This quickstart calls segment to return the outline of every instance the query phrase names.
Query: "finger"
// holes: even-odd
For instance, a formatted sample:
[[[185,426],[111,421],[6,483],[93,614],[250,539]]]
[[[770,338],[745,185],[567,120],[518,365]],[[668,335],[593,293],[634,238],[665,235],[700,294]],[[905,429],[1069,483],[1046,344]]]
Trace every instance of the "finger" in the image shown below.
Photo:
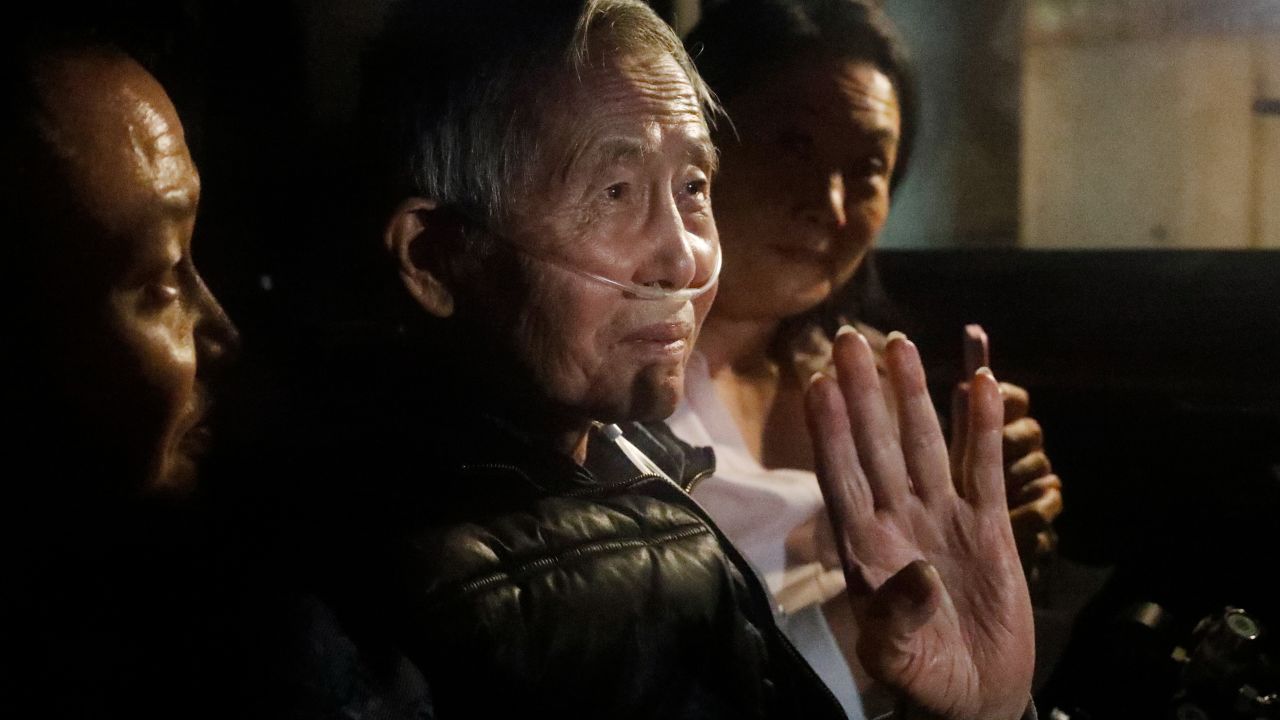
[[[1009,383],[1003,382],[999,385],[1004,404],[1005,422],[1009,423],[1022,418],[1028,414],[1030,407],[1029,393],[1022,387]]]
[[[1014,502],[1011,510],[1011,514],[1018,512],[1033,512],[1039,515],[1047,524],[1052,522],[1061,512],[1063,508],[1063,499],[1060,479],[1055,475],[1051,475],[1033,482],[1023,489]]]
[[[967,445],[967,401],[969,386],[968,381],[963,381],[957,385],[952,397],[951,434],[952,477],[960,477],[964,464],[964,449]],[[989,341],[984,329],[978,324],[967,324],[964,329],[962,344],[964,359],[964,378],[972,377],[980,368],[989,366]]]
[[[964,366],[965,377],[970,377],[981,368],[990,366],[989,341],[987,334],[980,324],[967,324],[964,329],[963,347],[965,367]]]
[[[1051,489],[1035,501],[1018,507],[1010,513],[1010,520],[1014,536],[1019,548],[1034,547],[1037,543],[1037,536],[1051,528],[1052,522],[1061,511],[1062,505],[1060,490]]]
[[[957,473],[967,439],[967,405],[969,382],[957,383],[952,395],[951,432],[951,441],[950,445],[953,462],[957,467],[955,471]],[[1010,423],[1022,419],[1029,411],[1029,393],[1019,386],[1008,383],[1000,382],[999,387],[1004,406],[1005,422]]]
[[[873,354],[866,338],[848,325],[837,333],[833,350],[838,382],[843,395],[854,439],[869,487],[877,508],[892,507],[910,494],[910,485],[897,434],[896,425],[890,415],[882,392]]]
[[[860,464],[844,401],[835,382],[825,375],[817,374],[812,380],[806,396],[806,420],[813,443],[819,483],[829,508],[837,511],[840,518],[870,515],[873,509],[872,496]],[[833,521],[833,528],[840,529],[844,523]]]
[[[1059,476],[1055,474],[1051,474],[1032,481],[1023,486],[1012,499],[1011,507],[1027,503],[1038,497],[1046,491],[1050,489],[1062,490],[1062,482]]]
[[[1043,451],[1036,451],[1018,459],[1008,466],[1005,473],[1006,487],[1011,496],[1017,492],[1024,486],[1037,479],[1050,475],[1052,471],[1052,467],[1048,457]]]
[[[1028,455],[1043,448],[1043,432],[1039,423],[1033,418],[1023,418],[1010,423],[1003,428],[1003,456],[1011,462]]]
[[[863,617],[858,618],[860,633],[857,644],[857,655],[872,678],[898,689],[910,678],[911,668],[917,661],[919,643],[916,632],[933,617],[942,601],[943,585],[936,569],[923,560],[916,560],[892,576],[873,594]]]
[[[951,481],[949,456],[941,431],[937,414],[928,393],[924,372],[916,346],[901,333],[892,333],[885,349],[890,381],[894,391],[899,415],[900,440],[906,466],[913,486],[917,494],[926,501],[955,494]]]
[[[959,487],[961,494],[972,503],[978,506],[1007,508],[1006,494],[1004,488],[1004,465],[1001,450],[1003,415],[1003,408],[999,396],[997,382],[989,369],[983,368],[975,374],[971,383],[969,407],[969,433],[966,451],[966,464]]]
[[[951,434],[949,448],[953,478],[958,478],[962,475],[965,459],[965,449],[967,445],[968,423],[968,404],[969,382],[963,382],[957,384],[953,390],[951,400]]]
[[[850,581],[851,590],[867,590],[854,582],[850,569],[856,565],[848,544],[849,531],[869,526],[874,510],[873,498],[859,461],[843,399],[836,383],[825,375],[815,374],[805,395],[806,422],[813,442],[817,477],[834,535],[836,548]]]

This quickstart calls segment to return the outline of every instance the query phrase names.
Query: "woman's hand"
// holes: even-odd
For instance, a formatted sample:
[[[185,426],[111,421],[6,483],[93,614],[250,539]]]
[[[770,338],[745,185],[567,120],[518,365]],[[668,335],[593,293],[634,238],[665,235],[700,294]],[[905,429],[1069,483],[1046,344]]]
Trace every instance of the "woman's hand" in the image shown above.
[[[899,411],[897,432],[883,397],[870,346],[855,330],[842,328],[833,348],[837,379],[816,375],[806,397],[806,411],[822,488],[861,633],[857,655],[872,676],[923,709],[952,718],[1017,718],[1028,703],[1034,654],[1031,606],[1009,523],[1002,458],[1002,407],[997,384],[987,369],[976,374],[971,382],[968,433],[962,468],[953,483],[950,461],[915,346],[899,334],[892,335],[886,349],[889,383]]]
[[[1061,513],[1063,505],[1061,480],[1053,471],[1049,458],[1045,452],[1043,431],[1038,422],[1029,415],[1030,401],[1028,392],[1024,388],[1008,383],[1000,383],[999,388],[1004,410],[1004,426],[1002,430],[1002,453],[1007,500],[1011,509],[1010,518],[1019,552],[1025,563],[1052,543],[1050,531],[1053,520]],[[953,476],[963,464],[968,432],[968,400],[970,384],[963,381],[956,386],[952,396],[952,441],[950,450]],[[989,362],[987,336],[979,325],[970,325],[965,328],[964,354],[967,377]]]

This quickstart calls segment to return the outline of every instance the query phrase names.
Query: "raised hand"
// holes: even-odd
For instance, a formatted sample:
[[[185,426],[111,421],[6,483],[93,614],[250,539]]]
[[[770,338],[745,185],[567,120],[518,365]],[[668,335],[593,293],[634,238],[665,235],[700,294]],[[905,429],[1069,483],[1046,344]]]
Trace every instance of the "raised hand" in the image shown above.
[[[896,432],[881,389],[871,348],[860,334],[847,327],[836,336],[834,355],[837,379],[816,375],[806,397],[806,412],[822,488],[859,626],[858,656],[870,675],[924,710],[951,718],[1017,718],[1029,700],[1034,648],[1030,603],[1010,527],[1001,459],[1002,408],[996,381],[984,367],[971,381],[967,451],[959,475],[953,481],[950,462],[915,346],[900,334],[891,334],[885,353],[890,384],[899,412]]]

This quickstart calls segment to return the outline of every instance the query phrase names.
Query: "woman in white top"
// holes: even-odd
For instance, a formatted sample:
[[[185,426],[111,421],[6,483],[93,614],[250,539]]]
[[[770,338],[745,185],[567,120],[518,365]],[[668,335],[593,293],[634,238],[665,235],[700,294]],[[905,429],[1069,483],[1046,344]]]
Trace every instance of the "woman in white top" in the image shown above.
[[[715,446],[718,468],[694,493],[758,571],[774,595],[784,625],[796,645],[855,717],[861,712],[858,688],[869,689],[854,659],[856,628],[818,485],[802,402],[809,376],[830,364],[830,336],[841,319],[834,309],[852,305],[847,289],[888,216],[891,192],[905,169],[915,125],[915,100],[904,49],[886,18],[876,9],[855,0],[746,0],[725,3],[706,14],[687,42],[702,74],[723,102],[732,121],[718,128],[716,143],[723,154],[712,197],[725,255],[718,297],[704,325],[686,376],[686,400],[669,423],[688,442]],[[1026,392],[1003,384],[1006,401],[1005,456],[1009,500],[1020,551],[1032,555],[1061,507],[1060,483],[1045,457],[1039,426],[1028,416]],[[878,351],[886,338],[867,326],[857,326]]]

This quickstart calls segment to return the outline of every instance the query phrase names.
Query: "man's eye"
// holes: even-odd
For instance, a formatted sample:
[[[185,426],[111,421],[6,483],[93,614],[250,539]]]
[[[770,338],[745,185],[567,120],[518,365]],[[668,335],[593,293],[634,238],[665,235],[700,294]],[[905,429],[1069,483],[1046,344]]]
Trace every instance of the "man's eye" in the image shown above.
[[[698,179],[685,182],[684,190],[688,194],[697,197],[705,197],[709,186],[708,181],[704,179]]]
[[[142,309],[146,311],[161,311],[180,301],[182,296],[182,268],[181,263],[156,274],[141,287],[139,303]]]
[[[606,188],[605,193],[606,197],[610,200],[620,200],[626,197],[629,187],[627,183],[617,183]]]
[[[176,284],[160,281],[144,285],[142,296],[142,303],[144,308],[152,310],[161,310],[175,303],[180,298],[180,291]]]

